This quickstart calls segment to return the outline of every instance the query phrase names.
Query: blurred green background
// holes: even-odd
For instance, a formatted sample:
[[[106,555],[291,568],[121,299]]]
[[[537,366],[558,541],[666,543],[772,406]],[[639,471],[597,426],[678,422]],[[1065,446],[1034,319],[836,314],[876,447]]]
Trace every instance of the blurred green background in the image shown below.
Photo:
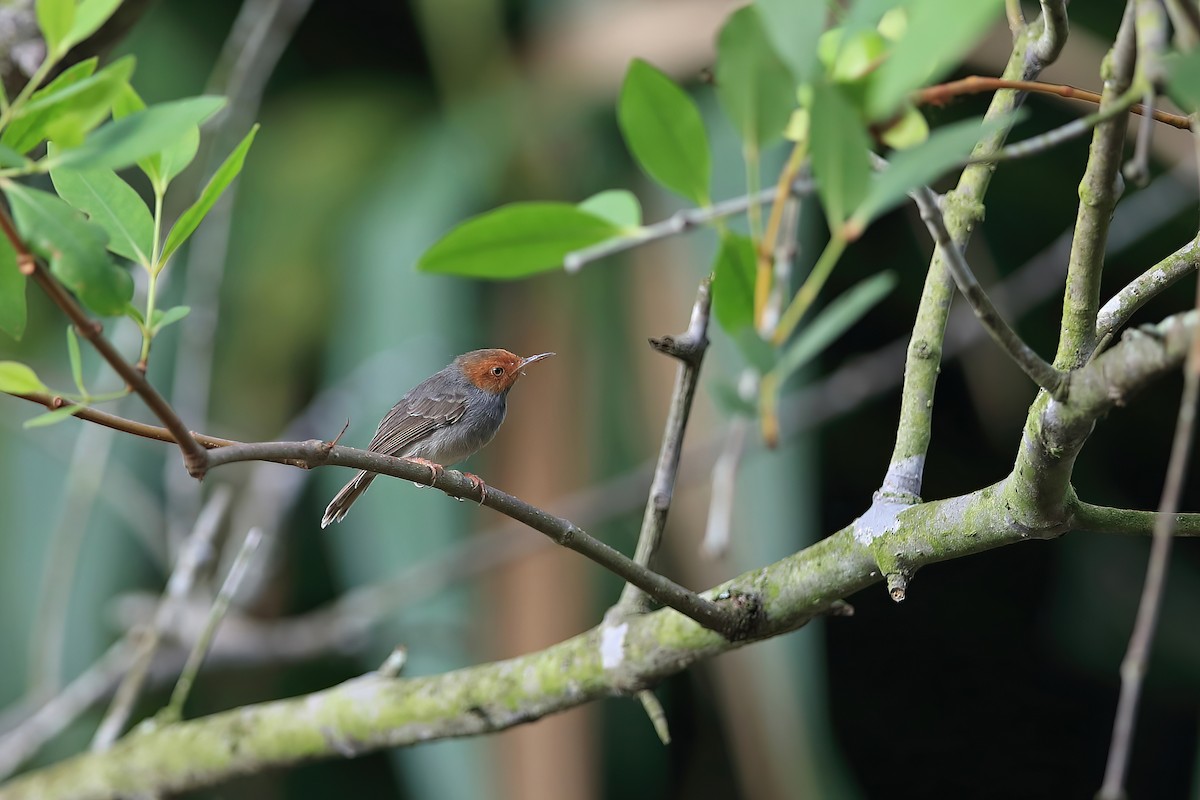
[[[403,392],[468,348],[558,352],[514,389],[504,430],[468,467],[499,487],[571,517],[614,546],[631,553],[675,366],[645,347],[645,337],[683,330],[715,239],[700,232],[586,268],[510,284],[476,283],[414,272],[425,247],[464,217],[515,199],[579,200],[606,187],[634,189],[653,221],[678,207],[637,174],[619,139],[613,105],[628,59],[643,56],[695,90],[714,143],[717,198],[745,190],[739,146],[703,78],[717,28],[735,4],[713,0],[314,2],[288,31],[297,2],[152,2],[117,52],[137,55],[136,87],[151,102],[232,84],[242,95],[227,126],[209,140],[209,171],[255,119],[263,125],[232,202],[208,221],[171,272],[165,302],[191,304],[192,316],[157,339],[149,373],[193,429],[244,440],[333,438],[349,418],[344,443],[365,447],[379,418]],[[1078,534],[1057,541],[1007,549],[923,570],[899,607],[877,586],[850,599],[858,613],[717,658],[658,687],[675,741],[662,747],[636,701],[614,698],[494,736],[300,767],[236,781],[198,796],[217,797],[592,798],[1066,797],[1092,793],[1101,778],[1124,648],[1144,570],[1148,541]],[[531,651],[593,626],[621,589],[617,579],[492,513],[398,481],[379,481],[342,525],[321,532],[320,512],[349,472],[235,464],[195,485],[172,449],[70,422],[47,429],[22,430],[35,409],[9,397],[0,421],[0,630],[8,647],[0,681],[0,733],[22,718],[21,701],[47,696],[89,667],[159,593],[174,549],[215,494],[233,493],[222,527],[231,552],[250,526],[263,526],[268,544],[189,701],[188,716],[319,689],[378,666],[397,642],[409,647],[407,674],[424,674]],[[791,553],[861,514],[883,474],[893,439],[903,347],[931,249],[912,211],[900,209],[849,250],[826,291],[829,297],[882,268],[898,273],[900,288],[808,373],[787,404],[789,437],[778,451],[764,452],[752,434],[738,482],[731,552],[719,561],[701,556],[712,461],[731,424],[706,393],[698,402],[661,568],[697,589]],[[1087,141],[1000,168],[969,257],[984,283],[1008,286],[1002,302],[1040,353],[1053,352],[1065,253]],[[1195,796],[1199,667],[1200,550],[1178,543],[1135,750],[1130,790],[1139,797]],[[1011,464],[1032,387],[989,343],[976,340],[943,370],[924,492],[930,499],[969,491],[1001,478]],[[1147,508],[1157,503],[1180,383],[1169,379],[1102,423],[1081,458],[1075,486],[1087,501]],[[1127,195],[1115,218],[1104,297],[1195,234],[1196,193],[1188,135],[1156,131],[1157,181]],[[1043,79],[1095,88],[1098,61],[1118,22],[1122,3],[1073,4],[1069,48]],[[52,383],[69,383],[61,315],[31,289],[29,330],[21,344],[0,340],[0,358],[21,357]],[[31,762],[45,764],[85,748],[107,702],[101,702]],[[741,367],[736,350],[716,332],[703,383],[735,382]],[[1007,54],[1007,30],[999,26],[961,71],[995,75]],[[1070,120],[1080,109],[1035,97],[1022,137]],[[171,642],[138,715],[163,705],[179,662]],[[805,269],[821,246],[824,222],[804,208],[799,263]],[[1190,302],[1190,282],[1148,306],[1138,321],[1152,321]],[[933,125],[981,111],[985,98],[930,111]],[[231,29],[246,33],[231,53],[259,54],[261,61],[222,57]],[[966,317],[951,327],[952,342],[975,331]],[[117,412],[146,418],[133,399]],[[1184,508],[1200,508],[1195,479]],[[132,349],[130,330],[111,335]]]

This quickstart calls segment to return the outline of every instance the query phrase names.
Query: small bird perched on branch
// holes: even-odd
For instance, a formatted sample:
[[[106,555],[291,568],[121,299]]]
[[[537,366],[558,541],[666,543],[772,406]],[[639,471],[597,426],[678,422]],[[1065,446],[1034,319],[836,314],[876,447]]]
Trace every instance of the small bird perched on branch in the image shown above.
[[[444,471],[444,467],[466,459],[482,448],[494,437],[505,417],[508,392],[522,375],[524,367],[555,354],[545,353],[523,358],[503,349],[482,349],[459,355],[453,362],[406,393],[381,421],[369,446],[369,450],[414,461],[429,467],[433,481]],[[366,490],[377,474],[361,471],[336,494],[322,517],[322,528],[342,520],[355,500]],[[483,480],[467,473],[480,492],[481,502],[487,491]]]

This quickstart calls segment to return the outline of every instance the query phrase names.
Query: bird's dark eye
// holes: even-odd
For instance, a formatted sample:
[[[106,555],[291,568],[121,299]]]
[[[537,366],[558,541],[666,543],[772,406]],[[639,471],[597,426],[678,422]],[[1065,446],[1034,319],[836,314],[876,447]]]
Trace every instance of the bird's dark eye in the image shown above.
[[[498,377],[503,376],[504,372],[503,368],[497,366],[492,368],[491,372],[494,376]]]

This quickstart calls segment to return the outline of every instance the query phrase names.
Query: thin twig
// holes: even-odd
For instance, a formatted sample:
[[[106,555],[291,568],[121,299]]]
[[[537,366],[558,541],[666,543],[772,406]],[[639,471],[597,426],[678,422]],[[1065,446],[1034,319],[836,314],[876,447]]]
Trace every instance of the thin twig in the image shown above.
[[[190,653],[166,707],[156,720],[168,724],[182,718],[183,708],[201,666],[208,652],[218,628],[228,609],[230,603],[257,550],[262,538],[262,530],[254,527],[247,534],[210,610],[206,624]]]
[[[711,282],[706,278],[700,285],[687,330],[678,336],[666,336],[650,342],[655,349],[677,359],[679,363],[656,468],[645,509],[634,558],[636,565],[648,567],[660,545],[668,513],[672,502],[684,437],[697,387],[703,358],[709,344],[707,333],[711,308]],[[625,586],[614,610],[619,615],[643,612],[649,608],[648,598],[642,590],[631,583]]]
[[[122,681],[107,713],[98,728],[92,740],[92,750],[107,750],[120,735],[126,724],[142,688],[162,635],[173,622],[179,602],[189,594],[203,565],[213,558],[215,540],[231,498],[231,489],[223,486],[214,491],[207,504],[200,514],[170,577],[151,626],[141,634],[137,642],[136,660]]]
[[[1150,116],[1143,116],[1138,127],[1133,156],[1123,167],[1122,173],[1127,181],[1140,188],[1146,185],[1150,176],[1150,144],[1153,132],[1153,122]],[[1155,97],[1152,90],[1147,90],[1144,95],[1144,105],[1152,109]]]
[[[20,236],[6,210],[0,206],[0,228],[15,250],[20,271],[35,282],[68,317],[79,334],[88,340],[100,355],[139,397],[171,433],[183,453],[185,466],[193,477],[202,478],[207,468],[206,453],[171,407],[138,369],[125,360],[102,334],[103,328],[99,322],[91,319],[70,293],[42,266]]]
[[[1195,272],[1200,264],[1200,242],[1193,238],[1185,245],[1147,270],[1112,297],[1098,312],[1096,327],[1097,345],[1089,361],[1105,350],[1118,331],[1126,325],[1131,317],[1149,301],[1190,273]]]
[[[1102,97],[1099,93],[1063,84],[1054,84],[1037,81],[1010,80],[985,76],[971,76],[958,80],[925,88],[913,95],[916,104],[942,105],[957,96],[1006,89],[1057,96],[1066,99],[1074,99],[1098,105]],[[1152,108],[1148,112],[1154,120],[1182,130],[1190,130],[1191,124],[1189,117]],[[1136,103],[1127,109],[1128,113],[1143,116],[1148,113],[1146,107]]]
[[[1143,679],[1146,671],[1164,591],[1178,508],[1191,451],[1197,406],[1200,395],[1200,325],[1193,330],[1192,345],[1184,369],[1184,384],[1173,442],[1161,500],[1155,522],[1149,561],[1134,626],[1126,653],[1120,668],[1121,686],[1103,783],[1097,795],[1098,800],[1122,800],[1125,796],[1124,788]],[[1197,282],[1196,306],[1200,310],[1200,281]]]
[[[490,485],[481,503],[548,536],[556,542],[583,555],[643,590],[657,601],[726,636],[745,636],[744,627],[752,622],[746,615],[723,608],[643,566],[589,535],[573,522],[555,516]],[[428,468],[414,462],[374,452],[313,440],[306,442],[268,442],[237,445],[210,451],[210,467],[241,461],[271,461],[310,468],[325,465],[347,466],[434,487],[453,497],[479,501],[478,486],[459,471],[447,470],[432,479]]]
[[[1039,386],[1058,398],[1065,386],[1065,376],[1044,360],[1023,341],[1002,317],[975,277],[961,251],[951,239],[932,191],[927,187],[920,187],[911,194],[920,209],[921,217],[935,241],[960,291],[992,338],[1001,346],[1012,360]]]
[[[727,553],[730,543],[738,472],[745,449],[750,423],[746,418],[737,418],[730,424],[721,452],[712,468],[710,505],[703,539],[701,545],[701,553],[710,558],[721,558]]]
[[[774,201],[776,188],[772,187],[753,194],[742,195],[707,207],[684,209],[659,222],[640,228],[635,235],[614,238],[567,254],[563,262],[564,269],[570,273],[577,272],[589,263],[671,236],[686,232],[716,220],[742,213],[754,205],[763,205]],[[810,195],[815,190],[811,178],[801,176],[792,183],[792,194],[798,196]]]

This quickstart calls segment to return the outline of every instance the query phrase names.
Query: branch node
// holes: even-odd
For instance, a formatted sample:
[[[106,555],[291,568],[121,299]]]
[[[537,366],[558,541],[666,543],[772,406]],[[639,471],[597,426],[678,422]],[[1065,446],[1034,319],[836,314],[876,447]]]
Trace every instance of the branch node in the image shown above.
[[[381,677],[390,679],[398,677],[406,664],[407,658],[407,648],[403,645],[397,645],[377,670],[377,674]]]
[[[26,277],[30,277],[34,275],[37,269],[36,258],[31,253],[25,252],[18,252],[17,261],[18,268],[21,274]]]
[[[903,602],[906,598],[906,592],[909,576],[902,572],[895,572],[886,574],[886,579],[888,591],[892,599],[897,603]]]

